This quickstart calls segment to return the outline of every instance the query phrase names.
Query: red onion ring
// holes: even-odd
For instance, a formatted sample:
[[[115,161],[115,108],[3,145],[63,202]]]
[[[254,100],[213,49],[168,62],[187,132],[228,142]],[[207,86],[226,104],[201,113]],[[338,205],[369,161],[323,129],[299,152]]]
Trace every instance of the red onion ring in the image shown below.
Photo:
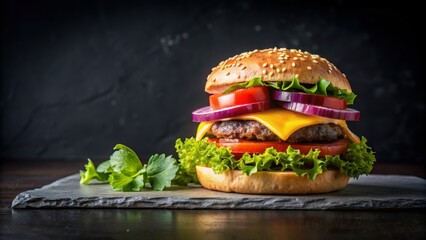
[[[301,113],[309,115],[314,115],[319,116],[336,119],[341,119],[349,121],[359,121],[360,117],[360,112],[354,109],[348,108],[343,110],[335,109],[319,106],[300,103],[294,102],[277,102],[277,104],[283,108]]]
[[[263,101],[231,107],[222,109],[214,110],[209,106],[204,107],[196,110],[192,112],[192,122],[201,122],[212,121],[227,118],[233,117],[246,114],[263,111],[270,109],[270,101]]]
[[[276,100],[288,102],[295,102],[305,104],[315,105],[320,106],[337,109],[342,109],[342,110],[347,108],[347,104],[345,100],[334,97],[324,96],[304,93],[296,92],[292,92],[273,90],[272,94],[272,98]]]

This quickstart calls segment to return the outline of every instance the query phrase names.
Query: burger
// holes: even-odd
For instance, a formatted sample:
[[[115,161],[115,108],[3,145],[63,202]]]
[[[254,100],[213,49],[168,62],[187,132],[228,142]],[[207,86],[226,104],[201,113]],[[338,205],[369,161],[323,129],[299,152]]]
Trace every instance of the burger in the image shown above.
[[[178,184],[199,183],[205,188],[218,191],[257,194],[305,194],[322,193],[340,190],[346,187],[350,178],[357,178],[361,175],[371,173],[375,160],[375,156],[365,137],[360,138],[350,131],[346,121],[360,121],[360,112],[347,106],[352,105],[356,96],[353,92],[347,78],[332,63],[318,55],[299,50],[282,48],[271,48],[242,53],[219,63],[208,76],[205,89],[209,95],[209,106],[203,107],[192,112],[192,120],[199,124],[195,137],[176,140],[176,148],[180,168],[174,182]]]

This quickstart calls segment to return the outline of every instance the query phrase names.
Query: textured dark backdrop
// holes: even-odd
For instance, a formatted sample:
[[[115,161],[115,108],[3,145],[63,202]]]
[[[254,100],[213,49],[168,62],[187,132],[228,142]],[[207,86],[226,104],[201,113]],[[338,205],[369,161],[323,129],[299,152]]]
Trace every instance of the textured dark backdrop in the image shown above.
[[[424,163],[423,154],[418,153],[424,146],[425,129],[423,123],[425,119],[424,82],[419,78],[421,41],[415,24],[421,16],[413,13],[414,8],[399,8],[387,5],[380,8],[365,8],[343,2],[328,2],[322,5],[307,0],[290,3],[246,0],[230,2],[222,1],[205,1],[180,3],[153,1],[149,3],[114,1],[3,1],[1,50],[1,156],[6,157],[26,158],[47,157],[93,158],[99,161],[110,154],[115,143],[123,143],[132,147],[143,157],[157,152],[174,153],[175,138],[193,136],[197,125],[191,122],[191,111],[207,104],[207,94],[203,92],[205,80],[211,68],[224,59],[244,51],[273,47],[300,48],[326,57],[348,76],[354,90],[358,95],[354,108],[361,110],[361,122],[350,123],[351,129],[359,135],[365,135],[377,153],[378,162]]]

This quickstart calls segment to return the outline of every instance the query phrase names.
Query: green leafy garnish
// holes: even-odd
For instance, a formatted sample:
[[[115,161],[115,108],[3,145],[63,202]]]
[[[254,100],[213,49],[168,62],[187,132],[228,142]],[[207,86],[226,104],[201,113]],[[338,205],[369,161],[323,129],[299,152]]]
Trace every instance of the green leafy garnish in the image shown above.
[[[115,151],[110,158],[109,162],[114,172],[130,176],[142,169],[142,164],[139,158],[135,152],[133,150],[126,146],[121,144],[117,144],[113,149]]]
[[[215,172],[222,172],[225,170],[234,169],[236,165],[236,162],[229,148],[219,148],[214,144],[208,143],[206,139],[198,141],[193,138],[185,139],[185,143],[181,139],[177,139],[175,146],[179,159],[179,169],[173,183],[180,185],[185,185],[189,183],[199,183],[196,174],[196,165],[204,165],[212,167]]]
[[[80,183],[82,184],[86,184],[93,180],[97,180],[102,182],[108,180],[108,174],[103,173],[96,170],[95,166],[91,160],[92,159],[88,159],[88,163],[85,166],[85,170],[87,171],[80,171],[80,176],[81,178]]]
[[[354,100],[356,96],[353,92],[349,92],[345,89],[340,89],[333,86],[330,81],[328,81],[325,79],[320,79],[316,84],[306,85],[301,85],[298,80],[294,75],[291,81],[270,82],[262,81],[260,77],[253,78],[250,81],[237,84],[231,86],[222,93],[228,93],[240,89],[248,88],[258,86],[266,86],[271,87],[278,90],[285,91],[295,91],[302,92],[319,95],[336,97],[342,99],[346,101],[348,105],[353,104]]]
[[[134,176],[129,176],[115,172],[114,172],[109,175],[109,179],[108,180],[113,189],[119,191],[139,191],[144,187],[145,183],[144,179],[143,178],[143,172],[135,174]]]
[[[361,175],[370,173],[372,169],[375,159],[374,153],[370,147],[366,145],[367,139],[363,137],[360,144],[350,143],[346,154],[331,156],[319,157],[320,150],[311,151],[305,155],[301,154],[299,150],[288,147],[285,152],[278,152],[273,147],[266,149],[264,153],[251,155],[246,153],[238,161],[232,156],[230,148],[218,147],[213,143],[208,143],[207,138],[200,140],[193,138],[183,140],[177,139],[175,147],[178,154],[180,167],[176,177],[174,183],[181,185],[185,185],[188,183],[198,183],[195,166],[202,165],[213,168],[214,173],[219,174],[226,170],[235,169],[242,170],[246,175],[250,175],[259,171],[293,171],[299,176],[307,176],[310,180],[314,180],[317,175],[329,169],[337,169],[353,178],[357,178]]]
[[[114,148],[115,152],[111,155],[110,159],[99,164],[97,168],[89,158],[88,163],[85,166],[85,171],[80,171],[81,180],[80,184],[88,184],[93,180],[104,181],[108,181],[114,190],[121,191],[141,191],[148,182],[153,190],[161,191],[166,187],[170,187],[172,179],[174,179],[178,170],[178,167],[175,159],[170,156],[160,155],[156,154],[150,157],[148,163],[144,165],[134,151],[125,145],[117,144]]]
[[[171,187],[171,181],[175,178],[178,167],[174,164],[176,160],[170,156],[165,157],[165,154],[160,155],[156,154],[156,155],[151,156],[148,162],[146,169],[146,175],[149,182],[153,190],[161,191],[166,187]]]
[[[329,159],[327,161],[336,166],[339,167],[340,171],[345,172],[350,176],[358,177],[360,175],[371,172],[371,171],[376,160],[372,148],[367,145],[367,139],[362,136],[360,144],[350,143],[347,151],[342,157],[347,161],[339,161],[328,155]]]

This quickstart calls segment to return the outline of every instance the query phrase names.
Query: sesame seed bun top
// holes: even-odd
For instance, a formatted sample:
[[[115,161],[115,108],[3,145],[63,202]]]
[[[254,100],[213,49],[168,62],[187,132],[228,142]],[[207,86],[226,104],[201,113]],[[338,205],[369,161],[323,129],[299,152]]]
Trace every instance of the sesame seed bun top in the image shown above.
[[[323,78],[331,82],[334,87],[351,91],[350,85],[345,75],[340,72],[334,65],[324,58],[314,54],[293,49],[278,48],[260,50],[255,50],[237,55],[221,62],[218,66],[214,67],[206,82],[205,91],[211,94],[220,94],[230,86],[235,84],[249,81],[256,77],[260,77],[262,81],[291,81],[293,76],[297,77],[300,83],[310,84],[314,84],[319,80]]]

